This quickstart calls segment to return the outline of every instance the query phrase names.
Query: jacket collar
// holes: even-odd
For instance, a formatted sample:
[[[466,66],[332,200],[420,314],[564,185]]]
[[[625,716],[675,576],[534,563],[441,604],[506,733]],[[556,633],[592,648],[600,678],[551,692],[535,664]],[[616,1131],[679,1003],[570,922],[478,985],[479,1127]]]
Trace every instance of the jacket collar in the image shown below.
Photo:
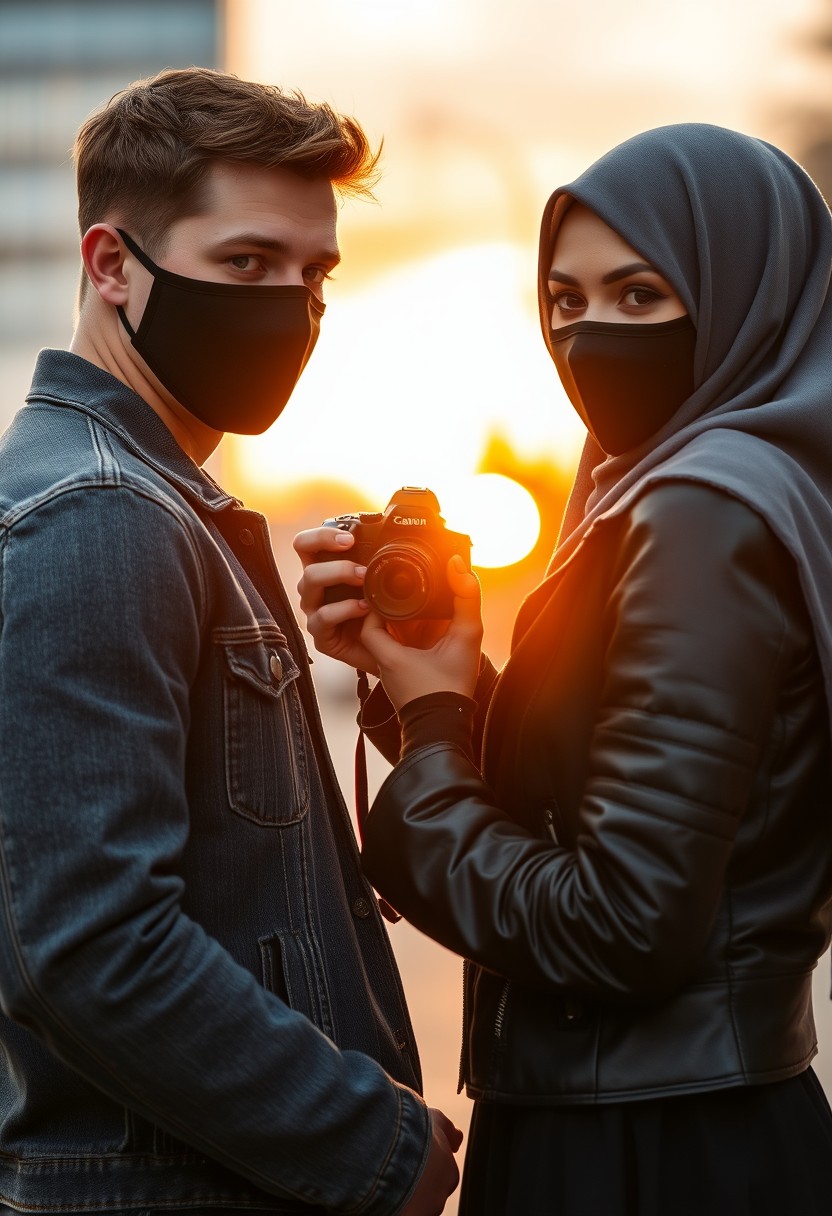
[[[241,506],[240,501],[226,493],[211,477],[186,454],[158,415],[142,398],[118,379],[89,361],[66,350],[46,349],[39,353],[27,402],[44,401],[84,412],[118,435],[124,444],[180,490],[186,497],[214,513],[231,506]]]

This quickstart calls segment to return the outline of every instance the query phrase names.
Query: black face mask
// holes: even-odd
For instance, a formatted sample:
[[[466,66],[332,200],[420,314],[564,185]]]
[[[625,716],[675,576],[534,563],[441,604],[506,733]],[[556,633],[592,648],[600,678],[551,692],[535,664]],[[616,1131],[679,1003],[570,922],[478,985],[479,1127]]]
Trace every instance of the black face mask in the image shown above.
[[[257,435],[267,429],[283,410],[315,345],[324,306],[307,286],[254,286],[216,283],[184,277],[158,267],[124,231],[117,230],[128,248],[155,278],[137,331],[132,329],[121,306],[117,310],[136,350],[168,392],[192,414],[215,430]]]
[[[604,452],[616,456],[638,446],[667,423],[694,390],[693,365],[696,330],[688,315],[665,323],[639,324],[582,321],[550,330],[551,350],[558,374],[573,405]]]

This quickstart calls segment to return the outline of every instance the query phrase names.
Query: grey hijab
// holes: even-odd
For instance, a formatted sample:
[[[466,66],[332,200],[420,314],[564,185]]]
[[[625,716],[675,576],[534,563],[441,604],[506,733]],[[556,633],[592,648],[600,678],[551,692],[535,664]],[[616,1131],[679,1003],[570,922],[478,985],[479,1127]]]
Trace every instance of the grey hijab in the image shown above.
[[[667,279],[682,300],[697,329],[693,393],[667,424],[640,447],[617,457],[607,457],[588,437],[549,574],[564,566],[597,519],[625,510],[647,483],[668,478],[694,480],[718,487],[747,503],[763,517],[794,558],[813,623],[826,682],[828,705],[832,704],[832,215],[809,176],[782,151],[760,140],[707,124],[678,124],[647,131],[618,146],[550,198],[542,219],[538,289],[543,333],[551,354],[546,287],[556,229],[572,198],[588,206]]]

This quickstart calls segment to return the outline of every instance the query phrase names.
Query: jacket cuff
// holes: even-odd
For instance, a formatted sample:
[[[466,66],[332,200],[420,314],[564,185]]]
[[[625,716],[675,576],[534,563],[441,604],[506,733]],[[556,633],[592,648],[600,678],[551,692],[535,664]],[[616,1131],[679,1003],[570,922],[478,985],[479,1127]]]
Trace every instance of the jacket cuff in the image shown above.
[[[414,1093],[404,1087],[398,1087],[399,1113],[395,1135],[389,1154],[372,1188],[356,1211],[357,1216],[396,1216],[409,1200],[423,1172],[429,1156],[432,1140],[431,1116],[425,1103]]]
[[[473,761],[472,731],[474,714],[477,706],[475,701],[455,692],[445,691],[419,697],[405,704],[398,713],[402,732],[401,759],[422,746],[444,742],[456,745]]]

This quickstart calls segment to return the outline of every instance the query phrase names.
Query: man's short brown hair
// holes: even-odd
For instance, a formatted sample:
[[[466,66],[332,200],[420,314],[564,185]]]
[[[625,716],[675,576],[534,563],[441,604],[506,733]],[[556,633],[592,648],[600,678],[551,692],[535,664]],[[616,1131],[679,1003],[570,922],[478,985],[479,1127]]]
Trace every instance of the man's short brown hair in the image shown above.
[[[115,218],[156,258],[163,252],[167,232],[174,220],[201,212],[204,180],[212,162],[227,161],[285,168],[308,178],[325,178],[343,193],[369,194],[377,176],[378,153],[373,153],[360,126],[351,118],[338,114],[326,103],[309,103],[303,95],[205,68],[170,69],[131,84],[90,117],[80,129],[74,146],[81,235],[93,224]]]

